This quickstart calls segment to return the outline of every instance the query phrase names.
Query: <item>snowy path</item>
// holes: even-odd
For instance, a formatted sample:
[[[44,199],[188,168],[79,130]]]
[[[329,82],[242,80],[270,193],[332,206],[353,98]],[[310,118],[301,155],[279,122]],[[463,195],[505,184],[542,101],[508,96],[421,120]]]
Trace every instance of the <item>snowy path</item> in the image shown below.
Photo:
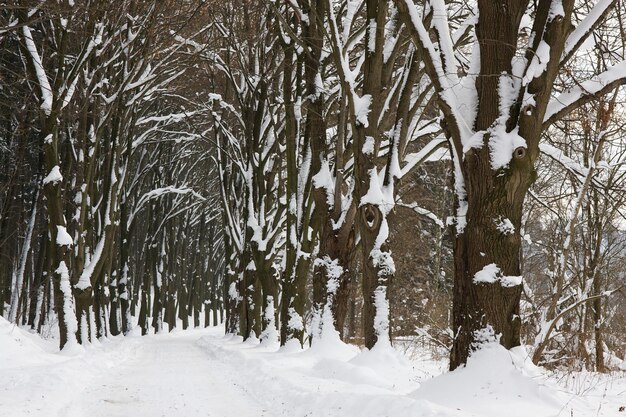
[[[190,417],[262,416],[266,414],[257,401],[250,397],[242,386],[235,381],[230,380],[233,376],[221,361],[209,358],[196,342],[200,336],[196,331],[185,335],[150,337],[135,350],[131,356],[77,396],[77,400],[72,401],[66,409],[62,409],[58,416],[75,417],[127,417],[185,416]]]
[[[356,347],[326,340],[305,351],[290,346],[279,349],[277,345],[260,345],[254,341],[241,342],[239,337],[224,337],[222,327],[182,331],[149,337],[132,336],[109,338],[72,352],[57,353],[55,341],[45,341],[0,319],[0,417],[253,417],[502,417],[566,417],[571,416],[622,417],[626,384],[624,375],[575,374],[578,394],[553,383],[540,369],[520,363],[523,358],[496,345],[484,348],[474,356],[467,368],[438,376],[444,363],[413,355],[410,361],[392,349],[361,351]]]

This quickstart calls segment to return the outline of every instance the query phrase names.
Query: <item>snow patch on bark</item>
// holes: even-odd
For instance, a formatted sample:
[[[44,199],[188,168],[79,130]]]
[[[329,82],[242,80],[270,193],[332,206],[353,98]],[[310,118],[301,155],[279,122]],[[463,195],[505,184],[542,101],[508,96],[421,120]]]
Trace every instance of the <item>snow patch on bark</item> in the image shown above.
[[[268,326],[263,331],[260,336],[261,344],[266,345],[275,345],[279,343],[279,334],[277,330],[275,316],[274,300],[272,296],[268,296],[267,300],[267,304],[264,313],[264,318]]]
[[[373,137],[371,136],[366,136],[366,139],[362,147],[362,153],[366,155],[370,155],[373,154],[375,147],[375,141]]]
[[[387,297],[387,286],[383,285],[379,285],[374,292],[374,302],[376,309],[374,320],[374,327],[377,337],[376,347],[391,347],[389,336],[389,303]]]
[[[67,330],[67,343],[68,349],[71,349],[71,345],[77,343],[75,336],[78,329],[78,325],[74,311],[74,300],[70,280],[69,271],[64,261],[61,261],[55,272],[60,275],[60,289],[63,295],[63,309],[64,319]]]
[[[483,347],[487,346],[493,343],[499,343],[500,335],[495,333],[495,331],[491,325],[486,325],[484,328],[474,331],[473,334],[472,350],[473,352],[477,351]]]
[[[509,132],[506,129],[506,124],[509,118],[510,109],[517,99],[519,86],[514,77],[508,74],[501,74],[499,81],[499,116],[492,126],[489,130],[490,136],[489,141],[489,145],[492,169],[495,170],[508,167],[516,148],[527,148],[526,140],[518,134],[518,127]]]
[[[335,181],[330,169],[328,162],[325,158],[322,158],[319,172],[313,176],[312,180],[315,188],[320,188],[324,189],[327,199],[327,204],[330,210],[332,209],[334,204],[334,197]]]
[[[340,284],[340,279],[344,272],[343,268],[339,263],[339,259],[331,259],[328,255],[315,260],[315,266],[324,269],[326,277],[326,302],[322,307],[317,307],[311,325],[312,333],[311,337],[316,345],[321,339],[340,340],[340,334],[336,329],[334,323],[334,318],[332,309],[336,294]]]
[[[368,40],[368,48],[370,52],[374,52],[375,50],[376,36],[377,25],[375,19],[370,19],[369,23]]]
[[[498,231],[505,235],[514,234],[515,232],[515,227],[512,223],[508,218],[500,217],[498,219],[494,220],[496,227]]]
[[[503,275],[502,270],[494,263],[486,265],[479,271],[475,273],[473,281],[474,284],[492,284],[498,282],[504,287],[511,287],[523,284],[522,283],[522,276],[507,276]]]
[[[62,181],[63,177],[60,171],[60,167],[56,164],[51,170],[47,176],[43,179],[43,185],[50,183],[56,184],[58,182]]]
[[[72,246],[73,244],[73,240],[69,234],[64,226],[61,226],[57,225],[57,231],[56,244],[60,246]]]
[[[529,84],[534,78],[540,77],[542,73],[546,70],[547,65],[550,59],[550,46],[546,42],[542,40],[539,44],[536,52],[532,59],[530,64],[523,79],[523,85],[525,86]]]
[[[354,108],[354,112],[358,123],[365,127],[369,127],[368,115],[370,111],[370,107],[372,98],[369,94],[359,97],[357,93],[353,95]]]
[[[302,331],[304,330],[304,326],[302,318],[295,310],[293,307],[290,307],[288,311],[289,317],[290,317],[288,322],[287,325],[289,329],[297,331]]]

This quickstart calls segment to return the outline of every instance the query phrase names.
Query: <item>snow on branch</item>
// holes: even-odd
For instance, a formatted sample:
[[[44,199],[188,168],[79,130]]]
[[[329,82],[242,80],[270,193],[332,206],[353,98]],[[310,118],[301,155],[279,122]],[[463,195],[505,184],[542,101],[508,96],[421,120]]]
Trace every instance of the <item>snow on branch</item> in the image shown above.
[[[27,50],[28,50],[36,75],[41,92],[42,103],[41,108],[48,117],[51,113],[53,100],[52,89],[44,69],[41,58],[36,48],[30,29],[26,24],[22,28],[23,34]]]
[[[372,97],[368,94],[361,96],[357,93],[357,89],[355,77],[355,72],[351,70],[349,63],[345,55],[345,46],[340,35],[331,3],[327,3],[331,33],[330,37],[333,53],[337,62],[337,71],[342,84],[344,84],[348,93],[348,99],[354,114],[355,121],[365,127],[369,125],[368,118]]]
[[[312,177],[312,181],[315,188],[320,188],[324,189],[327,197],[327,203],[330,210],[332,210],[334,203],[335,179],[330,169],[330,166],[328,162],[325,158],[322,158],[321,164],[319,172]]]
[[[188,112],[176,113],[162,116],[156,116],[144,117],[137,120],[136,125],[145,124],[151,122],[166,122],[166,124],[179,122],[184,119],[200,112],[198,111],[192,111]]]
[[[447,10],[446,5],[443,0],[431,0],[432,14],[432,26],[436,32],[439,46],[439,50],[441,57],[441,63],[443,71],[449,79],[451,83],[457,84],[456,73],[455,56],[453,46],[453,40],[450,31],[447,16]]]
[[[425,27],[414,3],[409,0],[394,0],[400,10],[404,12],[405,22],[415,44],[422,52],[425,68],[435,87],[440,98],[441,109],[450,119],[455,121],[456,126],[450,128],[458,129],[459,139],[463,139],[472,135],[471,123],[466,123],[459,111],[459,103],[457,97],[454,93],[454,86],[460,85],[454,58],[453,44],[447,19],[447,13],[443,4],[436,2],[433,8],[437,13],[437,18],[433,18],[433,26],[437,34],[437,47],[431,40],[430,34]]]
[[[577,178],[578,177],[584,178],[587,174],[589,169],[583,166],[577,162],[572,159],[559,149],[551,145],[542,142],[539,146],[541,152],[554,160],[560,164],[570,172],[574,174]]]
[[[435,152],[448,144],[447,139],[443,138],[435,138],[421,149],[420,151],[416,153],[408,154],[405,158],[406,165],[401,169],[400,174],[398,178],[402,178],[422,163],[429,160],[430,156],[431,158]]]
[[[404,203],[401,201],[397,201],[396,204],[397,206],[406,208],[411,210],[418,214],[427,218],[433,222],[442,229],[445,228],[445,223],[435,214],[429,210],[424,208],[420,206],[415,202],[411,203]]]
[[[61,110],[69,104],[75,91],[79,78],[79,73],[96,47],[100,46],[102,43],[102,39],[104,31],[104,26],[101,22],[96,25],[96,34],[90,38],[88,43],[82,50],[68,74],[67,78],[69,85],[67,82],[62,90],[62,103],[60,108]]]
[[[568,37],[565,43],[564,49],[561,58],[561,63],[565,63],[579,48],[594,30],[596,28],[602,23],[604,17],[612,8],[615,4],[617,0],[599,0],[585,17]]]
[[[144,194],[139,200],[136,205],[135,210],[131,214],[128,219],[128,224],[132,224],[133,221],[137,214],[144,206],[147,202],[153,199],[158,198],[167,194],[190,194],[199,199],[204,200],[206,199],[190,188],[184,187],[167,186],[167,187],[158,188],[150,191]]]
[[[449,52],[447,49],[442,51],[441,57],[436,50],[438,50],[432,42],[429,34],[424,26],[422,21],[413,2],[408,0],[397,0],[398,5],[407,10],[411,25],[409,27],[413,36],[414,40],[420,48],[426,52],[428,61],[432,68],[431,69],[434,73],[434,81],[439,84],[440,89],[450,89],[450,81],[454,83],[455,79],[450,80],[447,75],[443,66],[455,61],[450,60]],[[447,19],[443,22],[438,18],[432,22],[438,32],[444,30],[449,33],[445,34],[439,33],[438,36],[441,39],[450,39],[449,30],[443,23],[448,21]],[[451,70],[449,76],[456,78]],[[447,46],[447,42],[442,42]]]
[[[576,301],[575,302],[559,312],[552,320],[541,322],[541,329],[535,340],[535,345],[545,344],[552,337],[552,333],[557,325],[561,320],[566,315],[577,308],[581,305],[599,298],[607,298],[616,293],[621,293],[624,287],[624,284],[616,289],[585,297]]]
[[[562,93],[555,98],[551,99],[548,104],[544,119],[544,127],[546,127],[582,105],[605,94],[619,86],[626,84],[626,61],[622,61],[598,75]]]

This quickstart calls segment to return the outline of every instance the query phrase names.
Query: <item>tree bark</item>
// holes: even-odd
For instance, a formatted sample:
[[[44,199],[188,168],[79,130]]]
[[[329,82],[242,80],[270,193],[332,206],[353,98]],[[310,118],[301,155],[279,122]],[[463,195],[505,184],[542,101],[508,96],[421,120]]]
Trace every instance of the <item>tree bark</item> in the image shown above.
[[[500,277],[520,277],[521,219],[522,209],[526,192],[534,180],[534,169],[528,153],[524,150],[514,155],[508,168],[493,171],[490,151],[490,134],[484,134],[482,149],[472,149],[464,155],[463,161],[456,161],[462,166],[466,197],[465,202],[456,201],[457,210],[462,203],[467,205],[464,230],[460,233],[457,225],[454,253],[453,327],[455,334],[450,361],[451,370],[465,363],[471,351],[484,341],[498,338],[503,347],[510,348],[520,345],[520,326],[519,307],[522,285],[510,285]],[[480,0],[479,5],[480,15],[476,30],[477,41],[480,46],[480,74],[475,81],[478,95],[478,111],[474,127],[476,131],[487,131],[500,115],[499,74],[512,72],[511,61],[515,53],[520,21],[526,9],[527,1],[502,3],[489,0]],[[498,270],[492,282],[475,282],[475,274],[494,263]],[[499,225],[508,221],[514,228],[503,232]]]

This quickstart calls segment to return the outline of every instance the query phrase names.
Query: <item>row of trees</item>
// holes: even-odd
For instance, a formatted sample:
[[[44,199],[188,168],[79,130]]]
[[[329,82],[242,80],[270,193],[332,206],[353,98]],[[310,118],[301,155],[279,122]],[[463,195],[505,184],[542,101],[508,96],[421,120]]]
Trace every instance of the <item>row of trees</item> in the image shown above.
[[[533,331],[536,363],[541,360],[570,313],[588,307],[597,352],[605,348],[601,335],[607,311],[606,299],[619,293],[622,274],[601,272],[600,258],[612,233],[614,254],[622,257],[621,232],[616,229],[623,205],[622,157],[616,108],[624,73],[620,2],[601,1],[594,5],[571,2],[480,2],[474,6],[461,3],[395,1],[332,2],[320,0],[261,4],[244,12],[234,4],[214,16],[227,44],[210,50],[208,58],[225,81],[224,93],[213,100],[214,134],[221,151],[222,199],[225,213],[229,331],[239,331],[244,338],[274,334],[277,288],[281,287],[281,343],[303,338],[304,321],[313,340],[345,330],[351,282],[358,278],[361,286],[363,343],[369,348],[389,340],[388,287],[395,273],[389,230],[400,199],[396,190],[403,180],[446,145],[453,165],[453,215],[450,220],[453,254],[451,369],[458,367],[481,341],[496,339],[508,349],[521,343],[523,318],[536,324]],[[553,268],[544,268],[522,285],[522,238],[527,237],[527,252],[536,252],[529,233],[538,217],[544,223],[551,216],[524,217],[524,203],[539,174],[536,164],[549,157],[569,172],[558,186],[553,166],[547,179],[552,194],[555,186],[577,191],[575,200],[559,199],[567,214],[558,214],[562,243],[552,247]],[[585,229],[596,243],[581,250],[594,254],[583,272],[576,271],[571,242]],[[545,141],[564,128],[586,138],[582,149],[571,134],[557,147]],[[602,221],[592,219],[602,204],[594,193],[603,194],[610,215]],[[442,223],[432,212],[412,202],[399,204]],[[312,269],[310,320],[306,318],[307,275]],[[523,313],[519,308],[524,288],[531,308]],[[543,208],[554,205],[532,192]],[[596,352],[598,370],[604,361]],[[547,274],[551,285],[539,282]],[[570,283],[579,279],[579,292]],[[530,292],[535,285],[543,294]],[[607,93],[613,98],[598,102]]]
[[[60,345],[89,342],[92,338],[131,331],[131,315],[137,315],[143,333],[147,333],[151,322],[156,332],[161,331],[163,319],[174,327],[177,313],[186,319],[192,312],[197,323],[201,311],[218,310],[215,287],[219,279],[221,238],[216,204],[208,197],[217,185],[208,145],[188,126],[194,122],[194,112],[186,110],[187,85],[180,81],[190,65],[171,31],[193,30],[188,21],[197,6],[172,2],[81,2],[74,4],[19,1],[2,9],[1,59],[2,71],[2,208],[0,232],[2,309],[8,301],[7,319],[39,329],[48,322],[58,321]]]
[[[450,352],[451,370],[461,365],[483,341],[497,340],[506,347],[534,345],[534,362],[557,363],[574,355],[587,367],[603,371],[608,355],[621,354],[617,333],[624,325],[622,286],[624,185],[621,86],[625,72],[621,1],[489,1],[315,0],[207,2],[128,2],[75,4],[17,3],[3,11],[1,39],[3,167],[0,275],[7,318],[38,328],[58,316],[61,344],[129,331],[135,315],[144,334],[183,319],[183,325],[219,322],[223,311],[227,331],[249,338],[303,344],[342,337],[372,347],[389,345],[391,329],[403,335],[419,333]],[[568,341],[573,333],[580,333],[575,349]]]

